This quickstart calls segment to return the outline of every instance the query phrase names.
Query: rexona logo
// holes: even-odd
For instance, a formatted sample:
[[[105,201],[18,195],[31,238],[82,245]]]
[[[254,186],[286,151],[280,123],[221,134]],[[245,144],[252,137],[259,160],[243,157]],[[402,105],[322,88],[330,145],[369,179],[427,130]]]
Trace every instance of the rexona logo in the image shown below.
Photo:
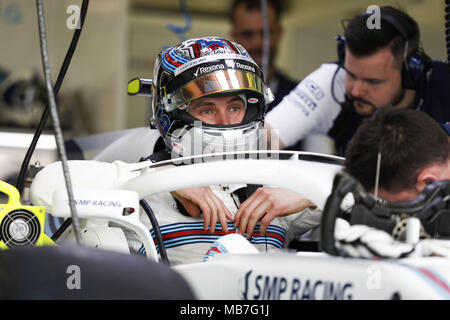
[[[215,64],[217,65],[213,65],[204,67],[198,67],[196,71],[193,73],[196,78],[199,75],[207,73],[212,72],[219,70],[224,70],[225,68],[226,67],[222,64]]]
[[[242,64],[238,62],[237,61],[235,65],[236,67],[236,68],[250,71],[254,73],[256,72],[255,68],[252,66],[244,64]]]
[[[226,62],[227,66],[234,69],[238,69],[250,71],[254,73],[256,73],[256,71],[254,67],[250,65],[240,63],[236,61],[230,60],[226,60]]]
[[[278,300],[282,299],[297,300],[314,300],[318,299],[331,300],[349,300],[353,299],[352,292],[353,288],[353,284],[348,282],[333,281],[316,279],[302,279],[294,277],[287,277],[259,274],[255,274],[250,270],[241,281],[240,291],[242,299],[249,300]]]

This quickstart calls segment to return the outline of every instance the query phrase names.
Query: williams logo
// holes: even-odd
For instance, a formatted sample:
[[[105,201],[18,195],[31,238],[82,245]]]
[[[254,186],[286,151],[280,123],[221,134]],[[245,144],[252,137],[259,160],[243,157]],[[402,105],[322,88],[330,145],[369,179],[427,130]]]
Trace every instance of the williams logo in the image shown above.
[[[331,300],[352,300],[352,296],[353,284],[348,282],[330,281],[318,279],[302,279],[294,277],[288,277],[259,274],[254,274],[251,269],[245,275],[240,284],[241,299],[250,300],[278,300],[282,299],[297,300],[314,300],[318,299]]]

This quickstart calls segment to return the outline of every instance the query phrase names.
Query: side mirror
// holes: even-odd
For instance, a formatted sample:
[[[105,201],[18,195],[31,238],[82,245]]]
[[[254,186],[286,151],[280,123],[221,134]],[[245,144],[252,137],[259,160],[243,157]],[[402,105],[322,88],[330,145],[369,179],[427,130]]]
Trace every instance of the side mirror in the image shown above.
[[[141,96],[152,97],[152,79],[136,78],[134,78],[128,82],[128,95],[135,96]]]

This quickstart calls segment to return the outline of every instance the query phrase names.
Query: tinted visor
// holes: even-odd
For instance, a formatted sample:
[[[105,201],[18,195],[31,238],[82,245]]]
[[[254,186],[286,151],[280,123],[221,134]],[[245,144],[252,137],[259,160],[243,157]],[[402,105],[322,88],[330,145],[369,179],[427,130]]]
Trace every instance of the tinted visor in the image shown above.
[[[184,86],[173,93],[169,94],[163,98],[165,110],[169,112],[195,99],[208,95],[236,91],[247,90],[260,93],[263,97],[265,92],[265,86],[262,78],[250,72],[237,70],[228,69],[226,70],[221,70],[208,74],[202,76],[189,82]]]

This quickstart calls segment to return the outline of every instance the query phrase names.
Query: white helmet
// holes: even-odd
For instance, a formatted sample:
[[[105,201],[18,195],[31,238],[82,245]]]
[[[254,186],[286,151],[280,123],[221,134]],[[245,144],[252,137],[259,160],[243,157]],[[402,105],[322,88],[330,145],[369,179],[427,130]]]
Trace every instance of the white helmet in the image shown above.
[[[172,158],[179,156],[187,156],[230,151],[245,151],[261,149],[265,145],[263,126],[266,105],[273,100],[273,95],[264,82],[264,78],[261,70],[241,45],[225,39],[216,37],[207,37],[187,40],[178,45],[170,47],[162,51],[156,59],[152,85],[152,98],[153,122],[159,130],[166,145],[172,153]],[[202,122],[187,112],[188,107],[190,102],[198,98],[214,95],[221,96],[230,94],[238,95],[244,100],[246,107],[244,118],[241,123],[228,125],[213,125]]]

